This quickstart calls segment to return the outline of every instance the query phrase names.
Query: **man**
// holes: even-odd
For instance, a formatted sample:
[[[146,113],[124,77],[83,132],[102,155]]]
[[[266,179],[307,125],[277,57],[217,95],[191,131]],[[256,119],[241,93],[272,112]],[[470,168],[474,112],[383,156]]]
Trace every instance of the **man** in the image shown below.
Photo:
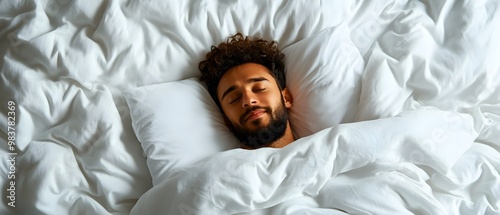
[[[212,47],[210,52],[206,55],[206,59],[198,65],[202,75],[200,80],[205,82],[211,96],[222,112],[227,125],[241,143],[243,148],[252,149],[263,147],[283,147],[296,140],[293,136],[289,122],[288,109],[292,107],[293,100],[292,96],[286,87],[284,60],[285,56],[278,48],[277,41],[269,42],[260,38],[245,37],[238,33],[229,37],[227,41]]]

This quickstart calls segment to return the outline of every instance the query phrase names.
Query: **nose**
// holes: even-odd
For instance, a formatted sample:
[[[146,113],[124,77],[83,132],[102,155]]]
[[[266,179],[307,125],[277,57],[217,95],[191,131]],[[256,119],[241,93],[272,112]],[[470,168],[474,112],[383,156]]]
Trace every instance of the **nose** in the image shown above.
[[[251,92],[244,92],[242,96],[242,107],[245,108],[251,107],[254,106],[258,104],[258,101],[255,94]]]

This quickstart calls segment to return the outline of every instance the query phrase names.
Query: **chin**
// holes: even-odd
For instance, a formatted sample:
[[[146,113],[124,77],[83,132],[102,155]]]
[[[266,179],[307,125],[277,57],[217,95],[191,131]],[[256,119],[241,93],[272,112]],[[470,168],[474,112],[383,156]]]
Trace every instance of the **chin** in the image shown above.
[[[246,127],[246,129],[248,129],[250,131],[255,132],[263,129],[268,127],[268,124],[261,124],[263,123],[256,125],[251,125]]]

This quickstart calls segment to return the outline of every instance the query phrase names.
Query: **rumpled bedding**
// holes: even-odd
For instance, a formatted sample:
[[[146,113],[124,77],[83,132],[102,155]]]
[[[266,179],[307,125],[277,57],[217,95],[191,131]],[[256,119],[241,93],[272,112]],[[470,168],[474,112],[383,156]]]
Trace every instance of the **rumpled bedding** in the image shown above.
[[[321,131],[313,135],[300,139],[283,149],[235,150],[226,152],[201,162],[195,166],[173,174],[145,194],[134,208],[131,214],[236,214],[258,210],[263,214],[305,214],[305,212],[316,214],[326,213],[324,209],[336,210],[341,208],[350,214],[393,214],[447,214],[455,211],[448,211],[448,207],[468,203],[451,201],[446,198],[434,198],[432,187],[427,183],[435,181],[430,177],[446,175],[465,151],[469,149],[477,135],[471,116],[429,109],[420,109],[389,118],[341,125]],[[315,208],[296,210],[275,206],[288,200],[302,197],[309,197],[317,199],[319,211]],[[493,198],[498,198],[498,183],[484,182],[479,181],[473,185],[485,188],[492,186]],[[489,208],[489,202],[476,202],[478,207],[489,212],[495,212]],[[454,189],[454,196],[467,196],[468,192]],[[441,186],[454,187],[453,183],[446,181]],[[171,198],[163,198],[164,193],[175,193]],[[489,163],[497,168],[500,164],[498,161]],[[451,194],[447,189],[436,193]]]
[[[15,182],[15,209],[7,204],[12,200],[2,197],[1,214],[346,214],[500,214],[500,63],[497,59],[500,54],[500,0],[461,1],[457,0],[321,1],[132,1],[9,0],[0,2],[0,90],[0,150],[3,196],[9,196],[9,183]],[[359,105],[354,122],[339,125],[300,139],[284,149],[230,150],[206,159],[189,168],[174,173],[166,180],[154,187],[139,143],[133,132],[126,102],[120,92],[128,88],[185,79],[198,76],[197,64],[209,47],[238,30],[277,40],[283,48],[339,22],[347,22],[352,40],[365,60]],[[8,149],[8,125],[9,101],[15,102],[15,150]],[[15,179],[8,178],[13,167],[7,160],[15,155]]]

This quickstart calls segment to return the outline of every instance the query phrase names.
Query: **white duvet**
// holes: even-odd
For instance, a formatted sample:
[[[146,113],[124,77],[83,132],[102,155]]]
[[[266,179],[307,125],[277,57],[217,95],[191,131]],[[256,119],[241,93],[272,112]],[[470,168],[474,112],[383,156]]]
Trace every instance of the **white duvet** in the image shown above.
[[[323,1],[214,1],[208,0],[164,1],[5,0],[0,2],[0,113],[0,133],[2,202],[0,214],[345,214],[500,214],[500,60],[500,0],[459,0]],[[347,24],[350,38],[365,61],[359,103],[354,120],[300,139],[284,149],[229,150],[208,158],[171,175],[154,187],[141,146],[134,133],[127,105],[121,93],[126,89],[198,76],[197,64],[209,47],[238,30],[277,40],[284,48],[340,22]],[[9,100],[15,103],[15,119],[9,118]],[[8,149],[8,142],[13,135],[17,149]],[[15,133],[9,133],[9,121],[15,121]],[[10,183],[15,183],[14,200],[10,197]],[[15,164],[6,161],[15,156]]]
[[[233,214],[263,210],[256,213],[269,214],[312,214],[341,213],[335,209],[341,209],[351,214],[454,214],[458,212],[484,212],[492,214],[498,212],[497,208],[492,208],[487,199],[498,199],[500,192],[500,181],[490,181],[486,175],[465,184],[457,184],[452,180],[442,181],[443,177],[455,178],[457,173],[478,174],[462,165],[452,170],[455,164],[471,146],[476,136],[472,117],[434,110],[424,109],[401,114],[396,117],[342,125],[321,131],[313,135],[298,140],[285,149],[234,150],[223,153],[201,162],[197,165],[174,174],[142,196],[132,211],[132,214]],[[487,165],[483,170],[496,172],[500,164],[498,158],[492,160],[484,155],[477,155],[472,152],[463,157],[478,156],[474,159],[486,159]],[[480,190],[487,188],[491,193],[462,190],[463,186],[473,186]],[[479,196],[472,209],[466,199],[472,194]],[[434,183],[439,183],[447,190],[433,190]],[[175,194],[166,199],[165,193]],[[295,207],[282,207],[287,204],[291,204]],[[302,207],[298,202],[307,204]],[[292,204],[287,201],[299,201]]]

